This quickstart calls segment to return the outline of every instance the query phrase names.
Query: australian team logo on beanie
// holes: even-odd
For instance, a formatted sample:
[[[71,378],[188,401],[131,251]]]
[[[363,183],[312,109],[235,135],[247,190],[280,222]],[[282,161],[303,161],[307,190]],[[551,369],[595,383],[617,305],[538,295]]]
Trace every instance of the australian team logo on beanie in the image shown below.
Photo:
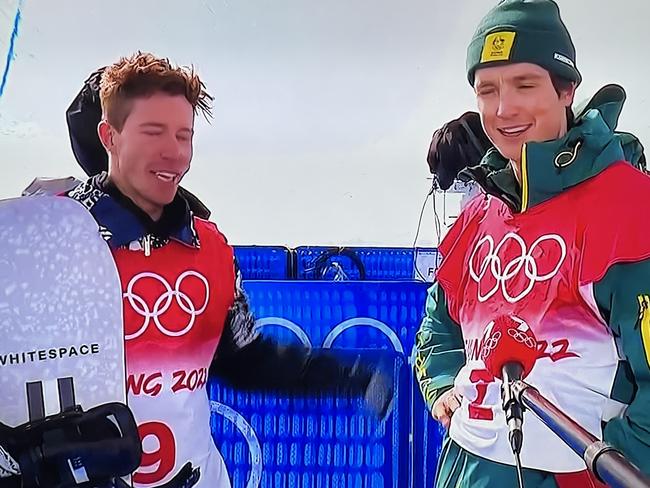
[[[481,62],[502,61],[509,61],[516,34],[516,32],[508,31],[490,33],[485,39],[481,56]]]

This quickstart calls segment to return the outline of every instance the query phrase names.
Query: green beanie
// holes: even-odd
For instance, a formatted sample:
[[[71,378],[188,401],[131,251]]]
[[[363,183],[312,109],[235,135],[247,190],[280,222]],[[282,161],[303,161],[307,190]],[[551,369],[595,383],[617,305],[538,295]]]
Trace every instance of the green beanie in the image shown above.
[[[526,62],[536,64],[561,77],[580,84],[581,76],[576,66],[575,49],[569,33],[561,19],[558,5],[553,0],[502,0],[481,21],[468,48],[466,65],[470,84],[474,85],[475,71],[479,68],[501,64]]]

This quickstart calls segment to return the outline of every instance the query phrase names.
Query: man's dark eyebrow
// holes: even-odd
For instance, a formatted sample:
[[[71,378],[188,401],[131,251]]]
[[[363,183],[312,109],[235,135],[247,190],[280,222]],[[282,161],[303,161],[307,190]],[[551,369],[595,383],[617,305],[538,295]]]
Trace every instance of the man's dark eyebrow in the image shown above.
[[[517,82],[536,81],[542,78],[543,76],[539,74],[525,74],[524,75],[520,75],[512,77],[512,81]],[[491,81],[482,81],[477,84],[476,89],[495,86],[495,83]]]
[[[517,82],[528,81],[536,81],[542,78],[542,75],[536,74],[525,74],[527,75],[522,75],[516,76],[512,79]]]
[[[476,88],[477,90],[482,88],[489,87],[494,87],[495,85],[495,83],[491,81],[480,81],[476,86]]]

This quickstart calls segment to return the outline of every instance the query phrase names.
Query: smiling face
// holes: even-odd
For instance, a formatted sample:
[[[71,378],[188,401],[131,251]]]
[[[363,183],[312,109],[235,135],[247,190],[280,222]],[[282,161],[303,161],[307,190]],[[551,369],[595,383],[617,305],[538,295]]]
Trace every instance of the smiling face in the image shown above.
[[[512,64],[481,68],[476,71],[474,86],[483,128],[494,145],[504,157],[514,162],[519,166],[523,144],[529,142],[541,142],[557,139],[565,135],[567,131],[566,109],[572,105],[575,89],[574,84],[567,90],[557,92],[552,82],[549,72],[537,65],[529,63]]]
[[[189,169],[193,150],[193,133],[195,114],[200,112],[207,117],[211,116],[211,103],[213,99],[205,90],[205,86],[193,68],[175,66],[168,59],[157,57],[150,53],[138,52],[105,68],[100,79],[100,98],[103,118],[98,127],[99,138],[109,155],[109,177],[119,190],[153,219],[158,221],[165,206],[173,201],[182,178]]]
[[[101,122],[99,128],[100,137],[110,155],[109,176],[118,189],[155,220],[161,216],[164,206],[170,203],[175,197],[180,181],[189,169],[192,156],[194,113],[193,107],[183,95],[172,95],[158,91],[150,96],[134,98],[130,103],[129,112],[120,131],[105,120]]]

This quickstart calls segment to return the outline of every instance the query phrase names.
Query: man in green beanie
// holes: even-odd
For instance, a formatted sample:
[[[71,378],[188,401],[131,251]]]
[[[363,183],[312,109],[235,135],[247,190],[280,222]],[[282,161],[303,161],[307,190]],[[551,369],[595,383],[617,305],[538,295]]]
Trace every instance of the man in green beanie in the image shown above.
[[[586,429],[617,448],[646,474],[650,474],[650,240],[639,237],[639,228],[650,213],[650,178],[636,167],[643,159],[643,147],[633,135],[615,131],[626,93],[617,85],[604,86],[575,117],[572,108],[575,89],[581,81],[573,43],[555,2],[548,0],[503,0],[480,23],[467,49],[467,77],[476,95],[481,123],[493,146],[478,165],[464,170],[464,178],[472,178],[484,190],[467,205],[439,247],[444,259],[427,297],[426,314],[416,337],[416,375],[432,415],[450,429],[440,459],[437,487],[517,486],[515,463],[500,397],[501,382],[487,362],[497,341],[495,324],[515,324],[503,330],[533,344],[535,362],[525,380]],[[585,463],[531,413],[525,413],[521,454],[524,486],[530,488],[599,486],[599,481],[586,470]]]

